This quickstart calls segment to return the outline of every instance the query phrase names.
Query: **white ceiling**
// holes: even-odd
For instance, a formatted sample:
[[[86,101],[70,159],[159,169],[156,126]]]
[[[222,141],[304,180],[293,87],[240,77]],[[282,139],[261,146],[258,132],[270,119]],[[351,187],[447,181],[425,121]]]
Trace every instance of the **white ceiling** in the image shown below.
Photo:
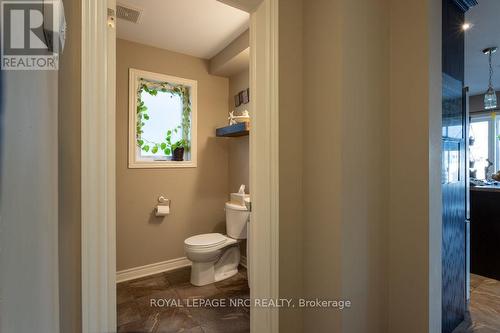
[[[122,1],[118,0],[118,4],[125,5],[129,4],[133,7],[144,9],[138,25],[118,18],[117,23],[117,37],[123,39],[161,48],[205,59],[210,59],[224,48],[232,41],[247,29],[249,24],[249,17],[248,13],[221,3],[216,0],[128,0]]]
[[[499,51],[493,57],[494,72],[493,83],[497,91],[500,90],[500,0],[478,0],[479,4],[471,9],[466,15],[466,21],[473,24],[472,28],[466,32],[465,39],[465,79],[466,83],[470,88],[471,95],[483,93],[487,90],[489,73],[488,64],[488,57],[482,53],[482,49],[492,46],[499,46]]]

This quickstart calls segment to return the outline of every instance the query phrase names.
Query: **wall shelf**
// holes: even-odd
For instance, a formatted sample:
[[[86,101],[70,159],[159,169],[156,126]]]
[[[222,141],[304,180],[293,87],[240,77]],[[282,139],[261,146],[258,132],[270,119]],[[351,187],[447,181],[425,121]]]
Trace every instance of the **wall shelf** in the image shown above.
[[[244,123],[239,123],[219,128],[216,129],[216,136],[219,137],[236,137],[245,136],[249,135],[250,125],[248,122],[242,122]]]

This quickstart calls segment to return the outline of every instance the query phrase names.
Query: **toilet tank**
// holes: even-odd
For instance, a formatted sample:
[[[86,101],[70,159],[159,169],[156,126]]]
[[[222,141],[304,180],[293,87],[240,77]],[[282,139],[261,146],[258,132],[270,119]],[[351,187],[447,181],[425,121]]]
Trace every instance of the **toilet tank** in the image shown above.
[[[225,206],[226,216],[226,229],[228,236],[234,239],[247,239],[247,220],[248,222],[250,212],[248,210],[246,206],[237,204],[230,202],[226,202]]]

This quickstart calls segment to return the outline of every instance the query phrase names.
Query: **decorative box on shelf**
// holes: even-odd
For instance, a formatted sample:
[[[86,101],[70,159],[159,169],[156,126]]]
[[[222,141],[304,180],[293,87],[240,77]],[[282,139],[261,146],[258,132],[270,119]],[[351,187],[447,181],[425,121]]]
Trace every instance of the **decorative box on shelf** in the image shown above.
[[[216,136],[219,137],[236,137],[249,135],[250,126],[250,122],[243,122],[223,127],[219,128],[216,129]]]

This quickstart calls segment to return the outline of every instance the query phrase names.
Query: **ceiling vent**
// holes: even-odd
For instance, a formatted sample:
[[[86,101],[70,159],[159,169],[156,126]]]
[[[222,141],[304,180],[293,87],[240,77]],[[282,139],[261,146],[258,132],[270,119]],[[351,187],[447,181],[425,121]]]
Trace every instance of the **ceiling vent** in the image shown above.
[[[118,3],[116,7],[117,13],[117,18],[125,20],[134,23],[138,23],[142,15],[143,10],[138,8],[135,8],[129,5],[119,4]]]

